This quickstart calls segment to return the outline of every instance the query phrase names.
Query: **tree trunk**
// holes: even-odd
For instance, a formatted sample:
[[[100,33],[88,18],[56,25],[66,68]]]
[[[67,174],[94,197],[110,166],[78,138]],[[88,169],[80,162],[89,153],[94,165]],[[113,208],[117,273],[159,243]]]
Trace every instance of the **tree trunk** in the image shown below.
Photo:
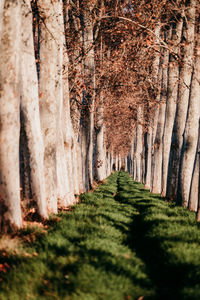
[[[137,111],[137,121],[136,138],[136,148],[135,155],[136,167],[136,171],[135,180],[139,182],[141,182],[142,178],[142,171],[141,166],[142,168],[142,160],[143,142],[143,109],[142,105],[139,105]]]
[[[154,163],[152,183],[152,192],[155,193],[159,193],[161,192],[161,188],[162,168],[162,141],[164,125],[166,102],[161,100],[160,107],[158,124],[157,128],[157,132],[154,144]]]
[[[89,188],[91,188],[93,183],[93,145],[94,123],[94,112],[95,90],[95,62],[94,58],[93,37],[93,26],[92,9],[93,3],[89,3],[83,7],[82,21],[83,27],[83,40],[84,62],[84,79],[85,83],[84,100],[85,109],[84,110],[84,114],[82,114],[82,119],[83,123],[82,132],[83,137],[82,139],[83,143],[82,147],[86,147],[85,159],[86,181],[88,180]]]
[[[182,46],[183,54],[183,58],[182,65],[180,71],[180,79],[178,96],[176,113],[173,131],[171,148],[170,155],[170,159],[168,175],[167,186],[167,192],[166,194],[169,199],[174,200],[176,199],[177,193],[179,173],[179,169],[181,156],[181,151],[183,143],[183,135],[185,127],[186,120],[187,114],[190,89],[192,72],[194,49],[194,38],[195,26],[194,22],[195,18],[195,6],[196,2],[195,0],[191,0],[190,5],[185,13],[186,13],[187,19],[185,22],[183,30],[183,37],[184,41]]]
[[[44,169],[43,165],[44,157],[44,148],[40,124],[39,106],[38,95],[38,84],[35,61],[33,40],[32,15],[30,12],[31,11],[30,0],[25,0],[22,5],[22,39],[21,72],[21,109],[22,111],[25,129],[28,146],[30,169],[31,183],[31,190],[32,196],[36,203],[38,214],[43,218],[47,218],[46,197],[45,188]]]
[[[160,59],[160,52],[156,53],[153,62],[152,67],[153,73],[152,71],[153,81],[154,81],[158,91],[157,93],[156,102],[156,106],[153,111],[152,114],[148,131],[147,136],[147,161],[146,180],[146,188],[151,189],[152,185],[152,176],[154,164],[154,147],[153,147],[156,135],[158,122],[159,112],[159,108],[158,104],[160,100],[160,88],[161,76]],[[161,27],[159,22],[155,30],[156,37],[155,40],[155,44],[157,44],[157,46],[160,51],[160,39],[159,41]]]
[[[121,171],[122,163],[121,155],[119,153],[119,171]]]
[[[196,178],[197,182],[197,185],[195,185],[195,188],[197,188],[197,194],[196,196],[198,200],[198,205],[197,216],[196,216],[198,223],[200,220],[200,121],[199,124],[199,133],[198,144],[196,160],[195,171],[194,176],[198,177]]]
[[[79,194],[85,192],[85,187],[83,183],[82,168],[82,163],[81,148],[79,143],[77,143],[77,157],[78,161],[77,159],[78,171],[78,178],[79,190]]]
[[[178,91],[179,69],[179,65],[177,57],[179,53],[179,46],[181,39],[182,30],[183,22],[181,17],[181,20],[177,20],[177,24],[173,24],[171,42],[173,46],[173,51],[169,56],[168,78],[167,97],[166,108],[165,123],[163,137],[163,156],[162,179],[162,189],[161,193],[164,198],[166,194],[167,179],[168,171],[169,158],[171,142],[172,133],[175,115],[176,110],[177,96]]]
[[[198,140],[199,127],[200,107],[200,101],[199,97],[200,93],[200,84],[199,86],[200,78],[200,34],[198,31],[197,46],[197,52],[195,58],[195,63],[194,70],[192,78],[191,90],[189,103],[188,112],[184,134],[181,165],[180,166],[180,178],[178,194],[178,202],[182,204],[182,206],[188,207],[189,198],[192,179],[195,159]],[[190,203],[190,210],[197,206],[197,203],[193,205],[191,200]],[[193,184],[193,188],[195,188],[194,183]]]
[[[116,171],[119,171],[119,167],[118,154],[116,154],[115,157],[115,167]]]
[[[65,177],[66,185],[68,182],[68,187],[66,191],[66,196],[68,200],[68,203],[71,204],[74,202],[74,185],[75,187],[74,180],[74,166],[72,165],[73,161],[73,153],[75,145],[74,142],[75,137],[71,120],[70,111],[69,94],[68,73],[68,64],[69,62],[67,53],[64,53],[64,65],[63,86],[63,91],[64,99],[62,115],[63,122],[62,125],[62,130],[64,139],[65,157],[66,163],[67,173]]]
[[[97,114],[96,119],[97,117],[96,132],[96,152],[97,150],[96,157],[96,172],[97,180],[102,180],[105,178],[106,166],[105,167],[106,162],[104,150],[104,111],[103,96],[104,95],[100,94],[100,99],[97,110]]]
[[[200,195],[200,157],[200,150],[198,146],[197,148],[196,155],[194,163],[194,168],[192,176],[190,191],[188,208],[189,208],[190,211],[192,211],[196,212],[198,207],[198,203]],[[200,146],[200,141],[199,144]]]
[[[20,201],[19,159],[20,115],[19,105],[20,101],[19,88],[19,76],[20,56],[21,28],[21,1],[17,0],[7,0],[4,6],[2,24],[2,31],[0,45],[0,116],[0,146],[0,211],[0,232],[6,232],[12,229],[19,228],[22,223]]]
[[[40,105],[40,109],[41,123],[44,141],[45,152],[44,153],[44,162],[47,198],[48,204],[48,209],[50,212],[57,213],[57,176],[58,172],[57,167],[62,166],[57,162],[58,155],[62,155],[63,152],[62,147],[62,141],[59,140],[62,136],[59,126],[60,126],[58,118],[61,116],[60,107],[63,100],[62,83],[62,70],[63,56],[62,52],[63,44],[63,21],[61,20],[62,16],[62,1],[58,0],[52,2],[49,0],[38,0],[38,7],[40,16],[41,26],[40,58],[40,72],[39,83]]]
[[[150,125],[152,128],[151,148],[151,170],[149,181],[150,179],[150,190],[152,190],[153,182],[154,171],[155,165],[154,165],[156,161],[155,158],[155,146],[154,148],[155,144],[156,135],[158,130],[158,126],[160,113],[161,92],[162,84],[162,78],[163,72],[161,65],[161,59],[160,57],[158,63],[159,61],[158,71],[156,65],[156,72],[157,78],[156,82],[158,91],[157,93],[156,102],[156,106],[153,113],[153,120],[151,120],[151,124]]]
[[[125,172],[128,172],[128,168],[127,157],[125,157],[124,162],[125,168]]]
[[[165,119],[166,103],[167,85],[168,69],[168,65],[169,55],[168,50],[164,49],[163,57],[161,61],[162,65],[161,96],[160,103],[159,116],[156,135],[154,143],[154,163],[152,183],[152,192],[155,193],[161,193],[162,171],[162,155],[163,139],[164,125]]]
[[[146,148],[147,146],[146,152],[147,150],[146,161],[146,170],[145,183],[145,187],[146,189],[150,189],[151,185],[151,172],[152,172],[151,168],[152,152],[152,127],[150,124],[147,134],[147,143]]]
[[[111,151],[111,159],[110,163],[111,169],[111,173],[113,170],[113,165],[114,161],[113,156],[113,151]]]

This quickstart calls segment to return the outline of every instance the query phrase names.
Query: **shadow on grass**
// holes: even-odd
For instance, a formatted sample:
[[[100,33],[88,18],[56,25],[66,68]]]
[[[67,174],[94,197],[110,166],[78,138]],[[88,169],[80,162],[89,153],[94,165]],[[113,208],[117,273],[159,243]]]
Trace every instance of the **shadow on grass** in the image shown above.
[[[153,299],[200,299],[200,237],[200,233],[191,213],[178,208],[174,211],[175,208],[170,208],[169,204],[163,201],[161,197],[153,195],[140,187],[137,183],[129,183],[128,187],[123,174],[117,178],[120,192],[116,195],[115,199],[121,203],[126,203],[135,207],[139,213],[134,217],[130,228],[129,241],[138,256],[145,262],[151,279],[156,287],[156,295]],[[134,192],[134,185],[136,193],[140,192],[140,196],[130,196],[128,192]]]
[[[43,230],[22,232],[23,238],[29,240],[22,250],[22,254],[0,257],[15,267],[3,275],[2,288],[0,292],[0,299],[33,299],[98,300],[102,299],[107,300],[170,299],[200,299],[200,255],[199,246],[200,242],[199,233],[190,213],[177,208],[171,208],[169,204],[144,189],[142,185],[134,183],[126,173],[119,173],[112,176],[105,185],[100,186],[95,192],[81,195],[81,202],[67,213],[62,213],[49,223],[48,233]],[[32,253],[31,256],[25,256],[24,252]],[[34,250],[37,255],[33,256]]]

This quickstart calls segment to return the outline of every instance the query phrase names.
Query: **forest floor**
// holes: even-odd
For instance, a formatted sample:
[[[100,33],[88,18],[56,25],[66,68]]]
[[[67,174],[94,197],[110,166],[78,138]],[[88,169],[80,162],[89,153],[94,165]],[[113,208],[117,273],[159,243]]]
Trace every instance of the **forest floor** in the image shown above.
[[[46,225],[36,226],[31,225],[23,229],[12,237],[4,236],[0,238],[0,300],[37,300],[49,299],[78,300],[96,300],[171,299],[200,299],[200,229],[195,220],[195,215],[184,208],[176,207],[144,189],[143,185],[134,182],[127,173],[117,172],[108,178],[105,184],[101,185],[93,192],[81,195],[79,204],[75,205],[67,212],[62,212],[55,216],[51,216],[50,220]]]

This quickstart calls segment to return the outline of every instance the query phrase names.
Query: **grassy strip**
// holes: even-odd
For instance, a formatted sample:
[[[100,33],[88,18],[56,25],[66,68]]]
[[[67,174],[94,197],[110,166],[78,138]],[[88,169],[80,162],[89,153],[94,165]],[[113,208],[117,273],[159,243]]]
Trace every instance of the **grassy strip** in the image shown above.
[[[200,299],[200,234],[199,225],[195,220],[195,214],[183,208],[175,206],[162,200],[158,195],[153,195],[145,189],[142,185],[129,180],[129,184],[127,184],[127,174],[121,174],[119,178],[119,185],[121,190],[116,197],[123,203],[131,203],[140,212],[133,220],[132,227],[132,231],[137,254],[145,261],[153,281],[157,288],[156,295],[156,299]]]
[[[21,231],[17,237],[7,241],[5,236],[0,241],[0,300],[35,299],[93,300],[104,299],[108,300],[155,299],[200,299],[200,235],[199,226],[196,222],[194,214],[185,209],[166,202],[144,189],[143,185],[136,183],[125,173],[120,172],[109,177],[106,184],[99,187],[95,192],[81,195],[81,204],[75,205],[70,213],[60,213],[58,217],[53,216],[48,227],[30,227]]]
[[[70,213],[60,213],[58,217],[53,217],[48,228],[30,227],[21,231],[19,235],[12,240],[11,245],[7,248],[5,238],[1,240],[1,245],[4,240],[5,246],[1,246],[0,257],[0,276],[1,280],[0,287],[0,300],[36,299],[93,300],[97,299],[118,300],[143,299],[155,298],[155,291],[147,273],[145,263],[137,255],[134,247],[132,225],[133,220],[138,214],[137,208],[127,197],[127,201],[119,201],[117,193],[120,189],[118,172],[108,179],[106,184],[99,187],[95,192],[81,195],[81,204],[75,205]],[[126,182],[125,188],[129,188],[130,176],[121,174]]]

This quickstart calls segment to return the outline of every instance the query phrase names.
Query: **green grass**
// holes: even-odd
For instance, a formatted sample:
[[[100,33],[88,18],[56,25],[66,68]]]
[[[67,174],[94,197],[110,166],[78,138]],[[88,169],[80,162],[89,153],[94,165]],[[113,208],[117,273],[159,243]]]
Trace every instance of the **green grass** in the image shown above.
[[[194,214],[180,207],[175,207],[144,189],[143,185],[134,182],[127,173],[120,172],[114,174],[108,178],[106,184],[99,186],[95,192],[80,195],[81,202],[73,207],[70,211],[51,217],[47,228],[30,226],[22,230],[10,241],[4,237],[0,241],[0,300],[34,300],[53,299],[76,300],[120,300],[149,299],[200,299],[200,231],[196,222]]]

